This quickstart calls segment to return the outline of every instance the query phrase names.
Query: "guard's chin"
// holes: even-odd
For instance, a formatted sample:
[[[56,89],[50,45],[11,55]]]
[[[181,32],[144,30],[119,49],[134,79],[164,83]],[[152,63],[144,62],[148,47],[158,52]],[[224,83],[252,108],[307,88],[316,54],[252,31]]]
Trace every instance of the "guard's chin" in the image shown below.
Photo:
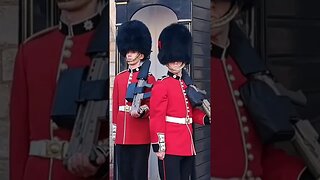
[[[126,61],[129,65],[137,63],[137,60],[128,60]]]

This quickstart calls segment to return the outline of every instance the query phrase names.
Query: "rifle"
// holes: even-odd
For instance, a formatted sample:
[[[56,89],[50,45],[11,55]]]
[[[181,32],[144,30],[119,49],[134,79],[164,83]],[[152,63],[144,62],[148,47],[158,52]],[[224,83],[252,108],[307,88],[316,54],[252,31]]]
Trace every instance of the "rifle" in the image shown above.
[[[132,102],[131,111],[136,112],[140,114],[144,111],[141,107],[142,100],[150,98],[151,94],[151,92],[145,92],[145,88],[150,88],[153,86],[152,85],[147,83],[148,75],[151,62],[149,59],[146,59],[143,64],[142,63],[141,69],[137,77],[138,81],[137,83],[133,83],[129,85],[127,90],[126,99],[127,101]]]
[[[198,89],[193,83],[192,79],[191,78],[185,69],[183,69],[182,74],[183,74],[182,76],[185,82],[188,86],[186,92],[193,107],[200,106],[201,106],[204,111],[209,118],[211,118],[211,107],[210,103],[206,98],[206,92],[203,90]]]
[[[308,168],[314,176],[316,179],[320,179],[320,152],[319,135],[308,120],[299,120],[294,124],[295,134],[295,135],[293,139],[292,138],[292,143],[299,153],[303,158]]]
[[[304,160],[306,165],[316,179],[320,179],[320,138],[318,133],[312,125],[309,120],[303,120],[296,117],[291,119],[291,122],[293,126],[294,131],[294,135],[291,141],[293,145]],[[269,85],[272,88],[276,95],[281,96],[287,96],[294,103],[300,105],[306,105],[307,101],[305,96],[301,90],[295,92],[287,89],[280,83],[275,83],[269,76],[265,75],[256,75],[255,78],[263,81]]]
[[[102,19],[98,27],[97,27],[95,35],[86,52],[90,55],[92,61],[86,79],[82,84],[80,94],[79,105],[76,118],[68,148],[67,153],[63,161],[64,165],[66,166],[70,157],[77,153],[83,154],[87,156],[92,164],[96,166],[97,153],[99,151],[107,157],[109,153],[109,146],[107,142],[101,146],[98,145],[98,139],[100,132],[101,122],[107,121],[108,103],[108,88],[109,80],[108,82],[109,72],[108,52],[109,32],[108,26],[109,10],[108,6],[107,4],[102,13]],[[100,177],[108,172],[108,166],[102,166],[95,175]],[[106,162],[108,165],[108,160]]]

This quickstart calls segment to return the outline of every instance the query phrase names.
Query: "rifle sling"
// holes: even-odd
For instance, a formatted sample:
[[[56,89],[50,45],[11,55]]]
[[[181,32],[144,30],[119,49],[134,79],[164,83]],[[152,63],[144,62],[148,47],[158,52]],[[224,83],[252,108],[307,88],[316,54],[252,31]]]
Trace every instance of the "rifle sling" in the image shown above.
[[[138,80],[141,79],[147,80],[148,76],[151,63],[152,62],[148,59],[146,59],[142,65],[137,78]]]
[[[108,81],[106,80],[93,80],[91,81],[86,81],[82,82],[81,87],[80,95],[78,101],[79,102],[83,102],[91,100],[104,100],[108,99],[108,90],[105,88],[108,87]]]
[[[188,86],[193,84],[193,81],[188,72],[184,69],[182,71],[182,78],[186,84]]]

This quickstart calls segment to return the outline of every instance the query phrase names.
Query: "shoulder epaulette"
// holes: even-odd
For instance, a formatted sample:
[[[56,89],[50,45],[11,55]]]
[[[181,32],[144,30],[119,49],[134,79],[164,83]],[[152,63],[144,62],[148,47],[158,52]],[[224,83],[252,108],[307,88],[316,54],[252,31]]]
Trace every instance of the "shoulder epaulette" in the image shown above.
[[[32,35],[26,39],[25,39],[23,43],[25,43],[29,42],[29,41],[42,36],[56,29],[57,28],[59,27],[57,26],[52,26],[54,27],[50,27],[40,31]]]
[[[121,74],[127,71],[127,70],[128,69],[124,70],[118,73],[117,75]]]
[[[170,76],[165,75],[167,76],[162,76],[162,77],[157,80],[160,80],[161,81],[169,77]]]

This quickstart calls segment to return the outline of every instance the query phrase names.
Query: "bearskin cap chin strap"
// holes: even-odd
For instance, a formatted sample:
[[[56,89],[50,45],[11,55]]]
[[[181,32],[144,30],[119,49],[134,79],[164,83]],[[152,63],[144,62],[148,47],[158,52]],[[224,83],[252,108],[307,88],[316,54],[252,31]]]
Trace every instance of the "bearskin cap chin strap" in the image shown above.
[[[236,1],[228,12],[227,14],[226,14],[222,17],[216,20],[213,20],[212,23],[211,27],[214,28],[220,27],[230,22],[238,13],[242,5],[237,2],[239,1]]]

